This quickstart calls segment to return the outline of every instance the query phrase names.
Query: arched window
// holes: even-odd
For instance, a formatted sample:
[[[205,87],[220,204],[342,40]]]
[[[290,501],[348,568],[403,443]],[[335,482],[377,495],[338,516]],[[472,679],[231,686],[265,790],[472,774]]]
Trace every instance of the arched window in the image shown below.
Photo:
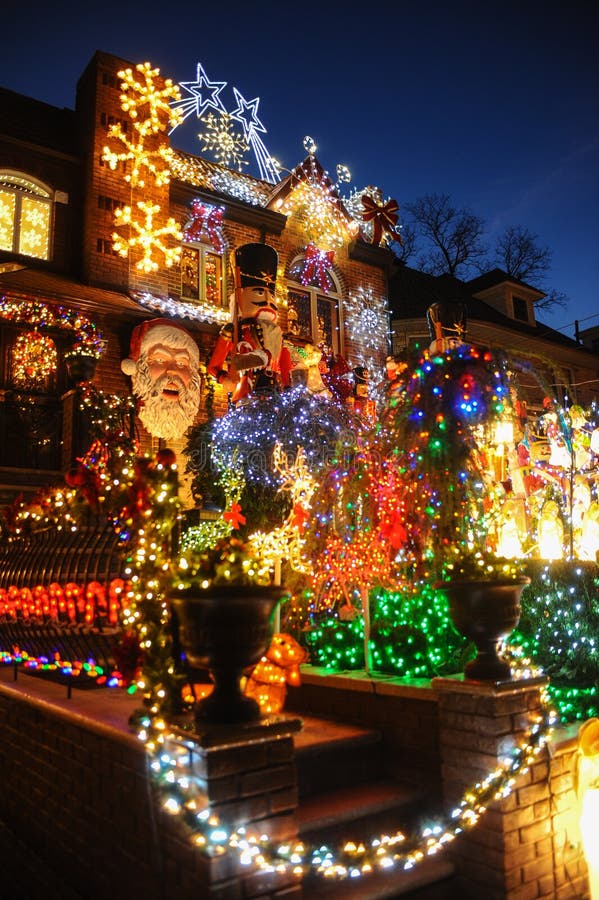
[[[317,345],[324,343],[335,354],[341,353],[339,302],[341,291],[339,283],[325,256],[321,255],[318,260],[309,259],[305,254],[293,259],[289,268],[288,293],[288,322],[287,331],[290,336],[302,342],[309,342]]]
[[[12,172],[0,171],[0,250],[12,252],[41,259],[49,259],[53,199],[50,189],[40,183]]]

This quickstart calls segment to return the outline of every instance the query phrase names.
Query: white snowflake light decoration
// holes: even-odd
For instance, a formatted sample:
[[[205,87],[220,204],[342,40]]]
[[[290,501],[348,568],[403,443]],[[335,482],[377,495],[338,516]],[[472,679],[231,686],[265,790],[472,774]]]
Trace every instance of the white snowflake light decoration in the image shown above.
[[[181,121],[181,111],[171,108],[170,102],[180,99],[179,88],[169,79],[159,81],[159,70],[146,62],[119,72],[122,79],[121,107],[131,120],[132,135],[131,139],[121,123],[111,126],[109,136],[120,143],[120,149],[104,148],[103,158],[113,170],[120,161],[131,164],[124,177],[131,187],[140,190],[145,186],[144,175],[149,172],[158,187],[169,183],[172,152],[166,141],[157,146],[156,135]],[[136,268],[146,273],[156,271],[159,266],[153,254],[161,254],[165,266],[169,267],[181,257],[181,246],[169,247],[163,239],[171,237],[179,241],[183,238],[180,228],[171,216],[157,225],[160,205],[140,200],[133,206],[129,205],[115,210],[115,223],[117,227],[128,226],[130,232],[127,238],[115,232],[113,236],[113,248],[121,257],[127,257],[131,248],[142,249],[142,256],[136,263]]]
[[[128,239],[123,239],[116,231],[113,235],[113,247],[120,256],[127,257],[130,249],[137,247],[142,249],[142,256],[136,263],[137,268],[146,273],[156,271],[159,267],[153,256],[154,251],[159,251],[163,256],[164,265],[170,267],[181,258],[181,246],[169,247],[164,243],[163,238],[172,237],[181,242],[183,236],[179,227],[173,218],[169,217],[164,226],[156,228],[153,220],[160,210],[160,206],[146,201],[138,201],[136,205],[143,215],[143,221],[136,220],[132,208],[128,206],[115,210],[115,217],[118,225],[130,225],[133,233]]]
[[[379,298],[375,296],[371,288],[364,288],[360,287],[357,293],[350,294],[346,302],[346,320],[351,338],[358,346],[365,348],[384,347],[388,345],[390,330],[389,314],[385,298]],[[372,356],[364,355],[360,362],[373,373],[379,367]]]
[[[227,166],[234,166],[240,171],[248,162],[243,158],[249,148],[248,142],[242,134],[233,130],[233,120],[231,115],[227,113],[216,115],[209,113],[204,120],[206,131],[198,134],[203,143],[202,150],[212,152],[216,161]]]
[[[145,187],[144,172],[150,174],[158,186],[168,184],[170,177],[170,166],[173,154],[170,147],[162,146],[156,149],[149,147],[146,138],[151,135],[155,135],[180,121],[180,111],[171,108],[169,101],[180,98],[179,88],[168,78],[162,87],[156,84],[160,70],[151,67],[149,63],[138,64],[135,70],[142,79],[136,78],[132,69],[121,70],[118,74],[122,79],[121,108],[130,116],[133,134],[130,138],[122,124],[117,122],[110,126],[108,138],[119,143],[120,149],[113,149],[108,146],[104,147],[102,159],[115,171],[119,162],[133,163],[125,176],[126,181],[141,188]]]

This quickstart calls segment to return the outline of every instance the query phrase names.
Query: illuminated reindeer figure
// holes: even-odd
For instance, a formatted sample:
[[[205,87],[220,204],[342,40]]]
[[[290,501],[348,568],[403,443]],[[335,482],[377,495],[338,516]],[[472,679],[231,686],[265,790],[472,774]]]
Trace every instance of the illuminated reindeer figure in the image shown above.
[[[273,457],[273,466],[281,481],[279,492],[289,492],[292,504],[292,508],[286,520],[270,532],[254,532],[250,537],[251,545],[256,553],[270,562],[275,568],[280,565],[281,559],[286,559],[294,570],[301,573],[310,572],[310,562],[303,555],[305,540],[303,532],[310,515],[311,502],[316,486],[316,482],[308,467],[304,448],[299,446],[294,460],[290,465],[288,457],[281,444],[277,443],[274,448]]]

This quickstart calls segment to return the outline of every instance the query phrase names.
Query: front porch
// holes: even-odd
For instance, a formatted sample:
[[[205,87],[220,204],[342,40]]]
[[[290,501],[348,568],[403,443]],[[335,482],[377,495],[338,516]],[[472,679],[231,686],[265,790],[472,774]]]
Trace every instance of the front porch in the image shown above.
[[[326,888],[326,896],[479,898],[483,894],[491,900],[590,897],[579,826],[579,803],[576,794],[577,739],[575,727],[558,728],[527,770],[518,774],[509,796],[494,802],[475,827],[428,860],[409,869],[359,878],[361,894],[354,879],[299,878],[289,866],[271,874],[241,864],[229,853],[204,853],[190,842],[185,824],[167,811],[152,783],[148,757],[128,721],[140,701],[121,689],[67,690],[61,685],[3,666],[0,670],[0,712],[3,728],[0,818],[61,886],[55,897],[129,900],[133,895],[159,900],[194,898],[310,898]],[[191,740],[195,782],[209,804],[235,826],[245,822],[276,842],[306,833],[329,834],[332,850],[348,839],[368,841],[375,833],[359,833],[360,805],[366,822],[376,822],[372,789],[408,786],[444,815],[455,806],[464,788],[475,785],[504,757],[513,733],[521,737],[538,707],[543,679],[494,685],[465,682],[460,678],[406,683],[392,677],[366,678],[358,673],[331,675],[306,665],[300,687],[289,690],[286,714],[262,720],[258,725],[214,728]],[[379,801],[379,820],[401,831],[418,819],[392,820],[408,808]],[[355,807],[341,819],[344,774],[354,792]]]

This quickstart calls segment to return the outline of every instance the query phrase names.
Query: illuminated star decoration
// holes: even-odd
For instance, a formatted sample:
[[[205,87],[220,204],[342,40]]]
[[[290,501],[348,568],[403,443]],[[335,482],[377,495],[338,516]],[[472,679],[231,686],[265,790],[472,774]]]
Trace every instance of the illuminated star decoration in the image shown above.
[[[202,65],[197,63],[196,82],[181,82],[180,87],[183,94],[188,93],[188,97],[184,96],[173,104],[173,108],[181,111],[183,120],[195,112],[197,118],[202,120],[208,109],[213,109],[220,113],[228,112],[220,98],[220,94],[228,82],[210,82]],[[177,126],[176,123],[168,134],[171,134]]]
[[[173,109],[180,115],[180,121],[174,124],[169,134],[190,115],[194,114],[213,133],[212,144],[208,143],[202,149],[221,153],[214,158],[225,165],[234,157],[224,158],[222,151],[223,144],[235,139],[237,150],[241,148],[240,139],[231,132],[232,121],[240,123],[243,129],[243,142],[247,145],[244,149],[251,150],[258,166],[261,179],[273,184],[280,180],[280,169],[268,152],[258,132],[266,133],[266,129],[257,115],[259,97],[247,102],[238,89],[232,88],[236,104],[230,112],[224,104],[220,95],[228,82],[213,82],[209,80],[202,65],[198,62],[195,82],[181,82],[180,86],[182,97],[172,104]],[[228,136],[217,140],[215,136],[217,132]],[[206,141],[206,134],[200,133],[200,138]],[[234,158],[234,164],[240,166],[240,160]]]
[[[262,140],[257,132],[266,133],[266,129],[257,116],[259,101],[258,97],[248,102],[235,86],[233,90],[238,106],[232,111],[231,116],[242,124],[245,138],[255,157],[261,174],[261,178],[272,183],[278,182],[280,178],[280,172],[274,161],[270,156]]]

